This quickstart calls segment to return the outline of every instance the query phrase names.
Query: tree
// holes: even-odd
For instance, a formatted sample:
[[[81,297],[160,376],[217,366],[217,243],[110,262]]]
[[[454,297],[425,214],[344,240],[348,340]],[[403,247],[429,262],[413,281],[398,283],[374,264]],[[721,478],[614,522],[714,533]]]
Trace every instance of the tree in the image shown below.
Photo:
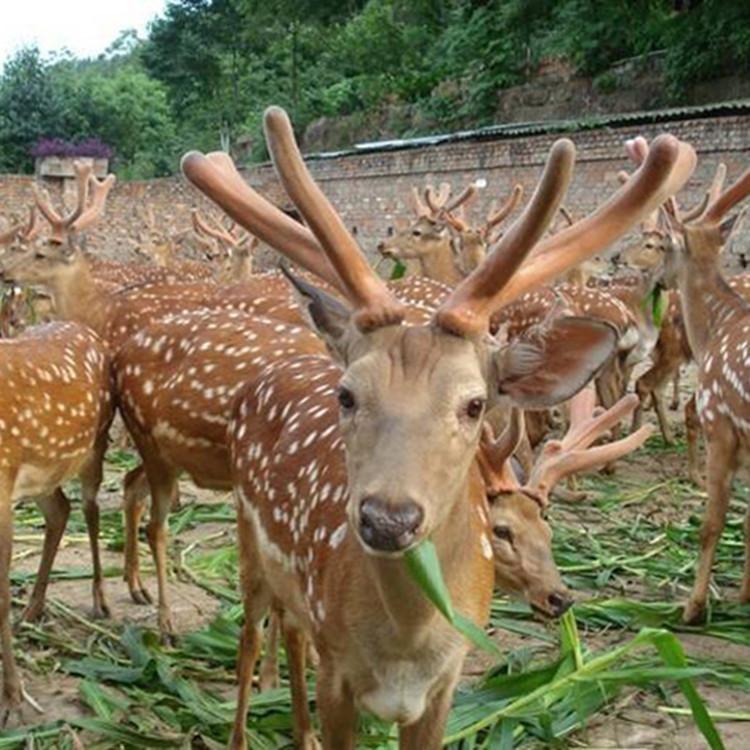
[[[6,63],[0,83],[0,168],[10,171],[24,172],[31,171],[33,164],[29,151],[32,145],[41,137],[59,135],[64,123],[66,106],[62,92],[53,85],[49,72],[36,47],[28,47],[22,49]]]

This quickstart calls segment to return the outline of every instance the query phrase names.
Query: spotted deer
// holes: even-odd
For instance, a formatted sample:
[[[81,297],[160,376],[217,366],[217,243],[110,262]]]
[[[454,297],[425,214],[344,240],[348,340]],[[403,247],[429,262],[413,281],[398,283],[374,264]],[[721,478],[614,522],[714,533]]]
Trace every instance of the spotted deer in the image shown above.
[[[727,214],[750,194],[750,170],[746,170],[734,184],[710,197],[704,209],[695,218],[685,219],[675,201],[669,205],[668,220],[670,239],[665,275],[668,284],[675,284],[679,290],[683,317],[689,345],[698,366],[698,379],[695,403],[696,411],[706,442],[706,481],[708,499],[700,534],[700,553],[694,585],[683,615],[685,622],[694,623],[704,619],[709,583],[717,544],[724,527],[734,476],[740,464],[742,454],[750,445],[750,397],[747,388],[748,335],[750,331],[750,304],[723,279],[719,264],[721,249],[736,217]],[[745,563],[740,594],[741,602],[750,601],[750,509],[745,518]]]
[[[72,323],[53,323],[31,328],[14,339],[0,341],[0,472],[0,636],[2,648],[3,686],[0,702],[0,726],[4,726],[10,713],[20,708],[24,693],[12,649],[10,617],[11,598],[9,577],[12,547],[12,503],[33,497],[45,518],[44,544],[38,573],[31,597],[21,619],[32,620],[41,614],[52,564],[68,518],[70,504],[61,487],[63,482],[78,475],[83,478],[99,470],[92,458],[98,451],[96,446],[106,440],[106,431],[111,418],[108,357],[103,342],[90,330]],[[99,617],[107,614],[98,544],[99,518],[95,495],[84,494],[84,511],[92,550],[94,610]]]
[[[267,370],[239,394],[229,429],[233,479],[238,505],[238,527],[246,619],[241,648],[249,653],[240,676],[240,697],[232,747],[246,748],[243,719],[258,642],[257,624],[273,598],[281,603],[291,672],[297,744],[315,746],[305,706],[303,633],[310,635],[321,658],[317,684],[324,747],[354,747],[357,710],[363,708],[399,723],[401,748],[439,748],[445,719],[467,646],[420,593],[405,570],[403,554],[429,536],[434,541],[455,607],[481,624],[487,616],[493,582],[493,565],[484,487],[474,462],[487,400],[507,396],[521,406],[545,406],[570,397],[590,378],[612,349],[615,334],[608,324],[565,317],[539,342],[496,350],[486,336],[492,311],[600,250],[682,186],[694,167],[692,149],[668,136],[657,139],[641,172],[594,215],[551,238],[540,239],[556,211],[571,174],[574,153],[569,140],[556,143],[534,197],[485,262],[452,292],[427,325],[403,324],[405,310],[367,264],[355,241],[306,171],[285,113],[274,107],[266,113],[267,140],[282,184],[324,249],[345,290],[347,305],[301,280],[297,284],[310,318],[343,364],[338,390],[324,392],[339,404],[339,436],[319,432],[316,420],[325,416],[307,402],[318,379],[312,363],[301,358]],[[238,213],[242,203],[209,159],[191,153],[182,165],[214,200]],[[536,258],[524,264],[524,257],[536,245]]]
[[[415,188],[414,197],[417,219],[379,244],[378,249],[382,256],[403,262],[416,261],[420,275],[453,287],[457,284],[484,259],[488,245],[495,240],[498,229],[519,203],[522,196],[522,188],[517,184],[502,206],[493,205],[484,223],[478,227],[471,226],[458,210],[475,195],[476,188],[471,184],[449,202],[450,186],[444,182],[436,193],[431,187],[426,188],[423,202]]]
[[[514,407],[505,432],[496,440],[489,425],[485,423],[477,459],[487,492],[497,587],[503,592],[522,596],[535,611],[547,616],[559,616],[569,606],[570,598],[560,580],[551,553],[551,530],[544,520],[553,487],[563,479],[585,471],[604,466],[640,447],[652,432],[651,425],[647,425],[623,439],[592,447],[593,443],[604,436],[637,406],[636,396],[625,396],[607,410],[596,410],[596,389],[589,385],[571,399],[568,430],[561,440],[547,440],[540,450],[528,475],[524,477],[512,460],[515,451],[521,440],[524,427],[523,413]],[[556,579],[559,583],[551,586]]]
[[[495,574],[495,588],[501,593],[526,601],[537,614],[546,619],[561,616],[573,602],[555,564],[551,548],[552,531],[546,519],[551,489],[564,478],[604,465],[637,449],[651,433],[651,426],[646,426],[624,440],[592,448],[592,444],[603,436],[636,406],[635,396],[625,397],[608,411],[597,414],[595,389],[588,386],[571,399],[571,419],[568,431],[562,440],[547,440],[528,475],[513,458],[525,430],[522,410],[513,407],[504,432],[496,439],[488,422],[483,425],[476,461],[482,478],[489,508],[488,513]],[[331,400],[341,375],[335,363],[321,363],[317,369],[328,376],[318,379],[308,401],[310,412],[321,415],[314,421],[318,434],[325,435],[336,424],[337,410]],[[269,660],[269,643],[261,669],[260,687],[278,685],[275,648]],[[243,661],[250,652],[240,649],[238,673],[243,674],[247,668]],[[338,433],[334,429],[332,446]],[[301,481],[299,476],[290,486]]]

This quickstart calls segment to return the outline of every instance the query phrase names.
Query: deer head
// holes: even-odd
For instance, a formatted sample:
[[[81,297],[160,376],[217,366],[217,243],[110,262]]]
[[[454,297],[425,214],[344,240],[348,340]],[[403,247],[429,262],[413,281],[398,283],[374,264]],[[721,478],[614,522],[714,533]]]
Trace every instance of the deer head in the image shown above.
[[[572,397],[610,357],[617,334],[607,324],[579,319],[562,319],[537,339],[499,348],[488,335],[491,312],[563,272],[611,242],[677,190],[693,170],[692,150],[668,135],[656,140],[644,165],[628,184],[593,215],[551,238],[540,240],[560,203],[573,171],[574,147],[569,140],[558,141],[552,149],[539,185],[524,211],[483,263],[455,289],[436,313],[430,325],[402,325],[405,310],[368,265],[355,240],[309,174],[296,145],[288,116],[279,108],[269,108],[265,118],[267,140],[280,180],[310,228],[311,236],[304,234],[305,246],[328,260],[347,302],[343,302],[300,280],[295,283],[312,324],[342,363],[343,373],[339,390],[340,424],[346,448],[349,489],[348,513],[351,525],[366,551],[375,556],[399,555],[444,526],[467,491],[468,473],[476,454],[486,407],[506,397],[527,408],[544,408]],[[232,163],[224,160],[218,170],[215,159],[191,153],[183,159],[184,174],[251,231],[276,224],[281,233],[292,231],[238,176],[230,178],[237,190],[226,191],[229,178],[219,179]],[[271,244],[291,257],[290,249],[267,231]]]
[[[590,447],[637,406],[638,398],[632,395],[623,398],[607,411],[597,413],[595,389],[589,385],[572,399],[570,407],[570,423],[566,435],[560,440],[548,440],[543,446],[528,476],[520,477],[511,460],[523,434],[523,413],[514,407],[506,430],[496,440],[489,425],[485,424],[478,457],[490,504],[490,518],[497,585],[503,590],[524,598],[534,610],[545,616],[560,616],[572,602],[552,557],[551,544],[552,532],[545,519],[551,489],[565,477],[606,465],[640,447],[653,432],[651,425],[644,426],[626,438],[596,447]]]
[[[49,194],[36,183],[32,187],[37,207],[50,225],[51,233],[48,239],[48,243],[60,245],[70,241],[72,237],[88,228],[103,214],[107,197],[115,182],[115,175],[108,175],[106,179],[100,181],[93,175],[91,165],[80,162],[74,162],[77,192],[76,204],[73,210],[63,215],[53,207]]]

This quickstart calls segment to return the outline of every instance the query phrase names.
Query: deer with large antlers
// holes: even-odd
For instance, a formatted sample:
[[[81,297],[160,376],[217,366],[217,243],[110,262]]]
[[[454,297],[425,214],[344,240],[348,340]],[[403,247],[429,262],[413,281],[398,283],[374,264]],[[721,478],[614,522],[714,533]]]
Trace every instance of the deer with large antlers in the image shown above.
[[[42,558],[31,599],[22,617],[31,621],[41,614],[52,564],[67,522],[70,505],[60,486],[66,479],[98,472],[94,456],[103,448],[96,446],[106,442],[106,430],[111,419],[108,356],[100,339],[86,328],[70,323],[53,323],[30,329],[16,339],[0,342],[0,451],[0,639],[2,647],[3,687],[0,702],[0,726],[4,726],[10,712],[20,708],[23,692],[12,650],[10,619],[11,600],[9,574],[12,546],[12,503],[18,500],[34,497],[45,518],[45,532]],[[98,544],[98,510],[95,497],[84,493],[84,509],[91,545],[94,570],[93,583],[95,613],[100,616],[107,614]]]
[[[467,645],[422,597],[406,572],[402,554],[429,536],[434,541],[455,606],[478,622],[486,620],[493,582],[492,555],[483,481],[474,466],[486,403],[505,395],[523,406],[545,406],[567,399],[583,386],[611,352],[616,335],[608,324],[564,317],[539,340],[497,349],[487,337],[492,311],[558,275],[611,242],[681,187],[692,171],[695,158],[690,148],[667,136],[657,139],[646,164],[632,181],[595,214],[551,238],[541,239],[559,204],[572,172],[573,148],[568,140],[556,143],[534,197],[485,262],[452,292],[427,325],[403,324],[405,310],[371,270],[355,241],[306,171],[284,112],[273,108],[266,113],[267,139],[281,182],[316,237],[340,280],[348,305],[301,281],[296,281],[311,320],[344,365],[338,389],[323,388],[331,403],[314,409],[308,403],[317,373],[304,358],[268,369],[239,396],[229,430],[247,617],[242,647],[252,654],[241,677],[241,711],[258,645],[257,625],[272,597],[281,603],[290,658],[297,744],[313,747],[305,706],[300,629],[312,637],[321,658],[317,683],[324,747],[354,747],[358,707],[399,722],[401,748],[436,748],[441,745],[444,722]],[[210,160],[193,153],[183,160],[183,171],[236,219],[246,208],[247,186]],[[317,425],[338,400],[340,436],[320,432]],[[232,747],[245,748],[244,727],[236,726]],[[523,262],[534,246],[536,257]]]
[[[459,211],[476,195],[476,186],[470,185],[450,201],[450,185],[444,182],[436,193],[429,185],[425,191],[425,201],[421,199],[417,190],[414,194],[416,220],[378,245],[378,251],[385,257],[403,261],[417,261],[421,275],[453,287],[481,263],[485,256],[487,247],[495,241],[499,227],[518,205],[522,196],[522,188],[516,184],[507,200],[499,207],[493,205],[484,223],[478,227],[471,226]]]

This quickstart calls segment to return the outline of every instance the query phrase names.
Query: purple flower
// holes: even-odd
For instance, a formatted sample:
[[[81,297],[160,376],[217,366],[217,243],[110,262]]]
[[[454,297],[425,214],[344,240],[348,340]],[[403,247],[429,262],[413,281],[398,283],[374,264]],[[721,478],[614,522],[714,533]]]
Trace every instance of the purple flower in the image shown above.
[[[98,138],[90,138],[76,143],[72,143],[59,138],[41,138],[30,150],[31,156],[37,158],[54,156],[61,157],[87,157],[109,159],[113,154],[113,149]]]

